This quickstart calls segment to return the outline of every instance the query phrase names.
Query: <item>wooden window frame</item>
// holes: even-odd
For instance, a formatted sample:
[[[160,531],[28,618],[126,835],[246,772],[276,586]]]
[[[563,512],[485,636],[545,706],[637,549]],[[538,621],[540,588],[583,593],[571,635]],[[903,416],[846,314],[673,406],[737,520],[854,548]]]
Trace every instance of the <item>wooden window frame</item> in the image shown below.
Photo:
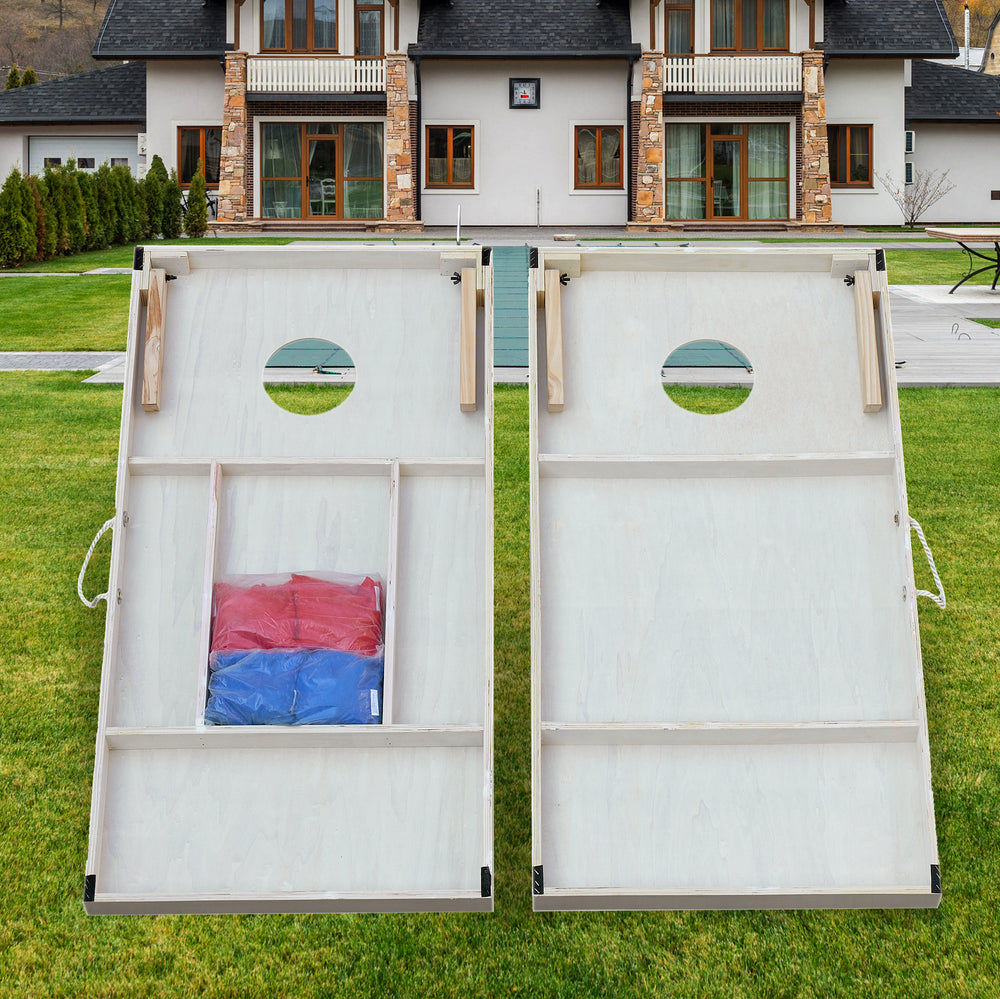
[[[476,148],[475,126],[471,124],[448,125],[426,124],[425,128],[424,141],[425,139],[424,168],[425,188],[432,190],[445,190],[449,189],[466,190],[474,188],[476,179],[475,146]],[[433,184],[430,180],[430,132],[435,129],[442,129],[447,131],[447,181]],[[469,130],[471,139],[470,158],[471,159],[470,178],[468,182],[454,182],[453,177],[453,146],[455,130]]]
[[[206,130],[218,129],[220,133],[224,130],[221,123],[216,125],[182,126],[177,126],[177,166],[178,178],[180,178],[182,159],[182,132],[199,132],[199,158],[204,166],[206,162]],[[190,187],[191,180],[185,181],[179,179],[180,187],[184,190]],[[206,180],[206,188],[214,190],[219,186],[218,181],[210,183]]]
[[[848,180],[835,180],[834,176],[838,165],[833,155],[829,156],[831,187],[836,188],[873,188],[873,163],[874,157],[873,126],[869,124],[828,124],[828,146],[830,130],[836,129],[842,133],[845,150],[845,168]],[[852,130],[859,130],[867,132],[868,138],[868,170],[866,180],[850,180],[850,157],[851,147],[850,138]]]
[[[574,189],[587,191],[598,190],[623,190],[625,170],[624,129],[621,125],[582,124],[574,127]],[[605,130],[615,130],[618,134],[619,141],[620,163],[619,180],[615,182],[604,182],[601,177],[602,162],[601,155],[602,135]],[[579,135],[582,130],[591,130],[596,132],[596,169],[598,180],[592,183],[581,182],[579,178]]]
[[[694,54],[695,21],[694,2],[680,2],[676,3],[667,1],[663,8],[663,51],[666,56],[674,56],[679,57]],[[689,16],[691,47],[687,53],[670,51],[669,24],[669,12],[674,11],[681,11],[686,10]]]
[[[790,10],[792,0],[785,0],[785,45],[781,47],[766,47],[762,46],[764,27],[764,0],[734,0],[735,8],[734,14],[736,44],[730,48],[720,48],[713,45],[714,23],[710,23],[709,37],[712,54],[773,54],[790,52]],[[755,4],[757,8],[757,37],[753,46],[746,45],[742,37],[742,11],[745,3]],[[710,11],[714,11],[714,5],[710,5]],[[714,19],[714,12],[709,16]]]
[[[356,58],[384,58],[385,54],[385,0],[381,3],[357,2],[354,7],[354,45]],[[358,51],[360,35],[360,14],[364,11],[378,11],[381,15],[381,29],[379,37],[380,46],[378,54],[362,56]]]
[[[260,9],[260,53],[265,54],[292,53],[297,52],[326,53],[339,53],[339,33],[341,0],[337,0],[334,21],[334,33],[337,44],[331,48],[316,48],[315,43],[315,0],[306,0],[307,8],[307,43],[305,48],[294,48],[292,42],[292,14],[293,0],[284,0],[285,10],[285,44],[278,48],[265,48],[265,33],[264,2],[261,0]]]

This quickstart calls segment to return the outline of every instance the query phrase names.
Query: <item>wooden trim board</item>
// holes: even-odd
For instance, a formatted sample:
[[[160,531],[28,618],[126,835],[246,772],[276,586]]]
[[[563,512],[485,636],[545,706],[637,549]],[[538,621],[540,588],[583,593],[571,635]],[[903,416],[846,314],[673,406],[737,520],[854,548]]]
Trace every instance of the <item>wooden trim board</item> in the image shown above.
[[[572,345],[561,412],[548,407],[549,278],[560,266],[542,247],[529,291],[531,556],[532,856],[535,910],[591,909],[935,907],[940,894],[928,744],[887,288],[877,255],[816,248],[769,250],[578,250],[578,274],[560,293],[560,332]],[[686,342],[719,338],[743,351],[754,366],[754,388],[734,411],[712,417],[687,412],[665,397],[659,375],[664,357]]]

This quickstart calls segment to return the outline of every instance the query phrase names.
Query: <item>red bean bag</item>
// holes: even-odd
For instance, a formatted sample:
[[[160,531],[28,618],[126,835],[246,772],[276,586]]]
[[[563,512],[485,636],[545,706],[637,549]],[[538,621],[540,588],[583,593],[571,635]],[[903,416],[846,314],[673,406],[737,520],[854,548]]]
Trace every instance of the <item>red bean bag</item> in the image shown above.
[[[294,573],[289,582],[273,585],[260,583],[247,586],[222,582],[215,584],[212,651],[313,648],[352,651],[368,656],[375,655],[383,640],[381,584],[368,577],[358,584],[333,582]]]

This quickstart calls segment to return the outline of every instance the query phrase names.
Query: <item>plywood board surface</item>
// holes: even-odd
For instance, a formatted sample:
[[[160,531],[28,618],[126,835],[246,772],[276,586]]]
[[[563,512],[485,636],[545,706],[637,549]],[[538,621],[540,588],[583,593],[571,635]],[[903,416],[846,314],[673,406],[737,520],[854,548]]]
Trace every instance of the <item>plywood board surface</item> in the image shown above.
[[[569,277],[560,292],[563,410],[547,406],[548,308],[531,309],[532,673],[533,862],[536,909],[937,905],[931,874],[937,863],[925,712],[888,302],[858,293],[883,284],[874,253],[851,259],[823,249],[781,252],[581,250],[570,264],[540,249],[530,296],[553,286],[553,271]],[[729,412],[709,415],[684,410],[664,393],[662,365],[674,349],[703,339],[724,342],[750,359],[753,388],[745,402]],[[885,405],[870,404],[875,388]]]
[[[478,248],[460,255],[434,248],[308,248],[283,253],[269,247],[147,251],[133,282],[111,579],[122,595],[108,607],[85,903],[89,912],[206,912],[488,910],[492,908],[492,376],[485,366],[492,353],[490,270]],[[234,574],[312,572],[379,576],[384,585],[385,674],[379,726],[215,726],[204,724],[212,586]],[[264,392],[263,367],[278,347],[302,337],[327,339],[347,349],[356,366],[356,384],[345,402],[317,417],[285,412]],[[156,369],[162,376],[157,410],[142,406],[149,296],[143,294],[147,271],[172,276]],[[449,274],[465,267],[486,306],[465,303]],[[478,366],[461,368],[463,321],[466,351],[474,345]],[[462,412],[461,385],[476,388],[476,407]]]

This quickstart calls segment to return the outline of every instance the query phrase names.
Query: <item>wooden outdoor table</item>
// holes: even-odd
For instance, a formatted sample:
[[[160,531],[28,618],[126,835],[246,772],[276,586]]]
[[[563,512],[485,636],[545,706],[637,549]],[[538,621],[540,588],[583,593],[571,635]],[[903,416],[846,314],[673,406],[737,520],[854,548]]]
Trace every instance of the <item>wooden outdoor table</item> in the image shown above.
[[[991,289],[995,291],[1000,274],[1000,227],[989,228],[965,229],[926,228],[924,232],[933,237],[947,239],[957,242],[969,256],[969,272],[949,290],[949,294],[953,293],[958,287],[974,276],[990,270],[994,271]],[[968,243],[993,243],[993,251],[980,252],[969,247]],[[974,256],[988,262],[986,266],[973,270]]]

